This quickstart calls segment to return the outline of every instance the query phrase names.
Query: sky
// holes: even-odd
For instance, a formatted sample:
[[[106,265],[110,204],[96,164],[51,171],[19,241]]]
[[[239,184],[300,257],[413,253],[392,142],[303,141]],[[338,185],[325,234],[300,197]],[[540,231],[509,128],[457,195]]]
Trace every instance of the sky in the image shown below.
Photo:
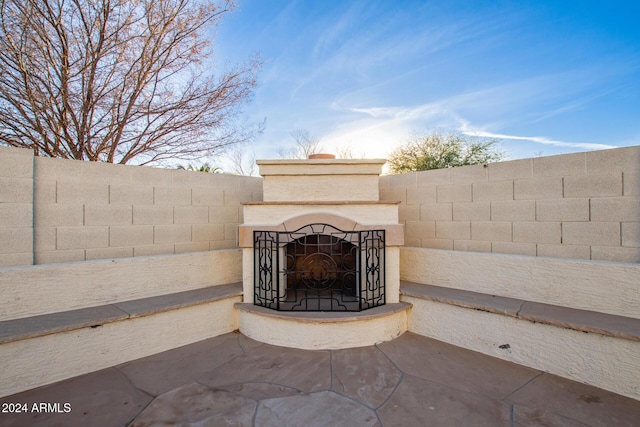
[[[244,108],[244,118],[252,122],[266,121],[265,129],[246,150],[259,159],[279,158],[278,153],[296,145],[290,132],[300,128],[319,138],[326,153],[349,148],[355,157],[384,158],[395,148],[417,135],[436,130],[453,130],[482,137],[497,138],[507,160],[633,145],[640,145],[640,3],[633,0],[583,1],[400,1],[238,0],[236,11],[224,17],[217,32],[213,51],[217,65],[234,65],[258,54],[263,62],[252,102]]]

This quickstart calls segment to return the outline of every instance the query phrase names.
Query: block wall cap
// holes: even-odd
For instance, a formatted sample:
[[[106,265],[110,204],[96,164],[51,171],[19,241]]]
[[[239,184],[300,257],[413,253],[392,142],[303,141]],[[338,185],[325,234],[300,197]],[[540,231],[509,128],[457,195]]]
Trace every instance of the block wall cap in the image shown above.
[[[265,201],[252,201],[250,202],[241,202],[241,205],[246,206],[267,206],[271,205],[275,206],[292,205],[298,206],[303,205],[321,205],[319,206],[344,205],[397,205],[403,203],[400,201]]]

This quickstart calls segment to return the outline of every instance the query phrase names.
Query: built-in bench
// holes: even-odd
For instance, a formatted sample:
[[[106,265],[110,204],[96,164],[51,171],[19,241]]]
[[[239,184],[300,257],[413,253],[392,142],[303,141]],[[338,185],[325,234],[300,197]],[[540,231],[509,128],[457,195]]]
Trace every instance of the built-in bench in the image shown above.
[[[432,338],[605,389],[640,400],[640,319],[475,292],[467,290],[401,281],[400,288],[400,300],[414,305],[408,320],[408,330]]]
[[[214,286],[164,295],[139,299],[92,307],[4,321],[0,321],[0,344],[85,328],[95,328],[111,323],[146,316],[234,297],[242,296],[242,282]]]
[[[404,296],[414,297],[465,308],[499,314],[538,323],[561,327],[587,333],[593,333],[636,341],[640,341],[640,319],[631,318],[602,313],[533,302],[463,290],[409,282],[401,282],[400,293]]]
[[[3,371],[4,381],[0,382],[0,396],[4,396],[122,363],[232,331],[238,328],[234,313],[234,304],[242,300],[242,282],[216,285],[196,289],[84,308],[0,321],[0,360],[4,360]]]

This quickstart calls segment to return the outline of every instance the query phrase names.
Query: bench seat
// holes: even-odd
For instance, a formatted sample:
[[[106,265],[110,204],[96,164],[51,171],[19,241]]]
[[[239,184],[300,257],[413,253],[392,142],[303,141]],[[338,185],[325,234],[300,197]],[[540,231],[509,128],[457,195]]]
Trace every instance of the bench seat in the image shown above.
[[[89,327],[95,328],[110,323],[187,307],[242,295],[242,282],[231,284],[214,286],[176,293],[121,302],[99,306],[5,321],[0,321],[0,344],[1,344]]]
[[[533,322],[551,325],[588,333],[593,333],[640,342],[640,319],[626,317],[535,302],[456,289],[402,281],[400,289],[401,295],[433,301],[466,308],[504,315]]]

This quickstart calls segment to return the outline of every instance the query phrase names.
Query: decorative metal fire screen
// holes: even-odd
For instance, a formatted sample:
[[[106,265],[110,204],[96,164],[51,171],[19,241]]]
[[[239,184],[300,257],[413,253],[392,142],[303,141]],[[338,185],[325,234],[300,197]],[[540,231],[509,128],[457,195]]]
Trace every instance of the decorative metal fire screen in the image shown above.
[[[310,224],[292,232],[254,231],[254,304],[281,311],[359,311],[385,304],[385,230],[342,231],[328,224]]]

